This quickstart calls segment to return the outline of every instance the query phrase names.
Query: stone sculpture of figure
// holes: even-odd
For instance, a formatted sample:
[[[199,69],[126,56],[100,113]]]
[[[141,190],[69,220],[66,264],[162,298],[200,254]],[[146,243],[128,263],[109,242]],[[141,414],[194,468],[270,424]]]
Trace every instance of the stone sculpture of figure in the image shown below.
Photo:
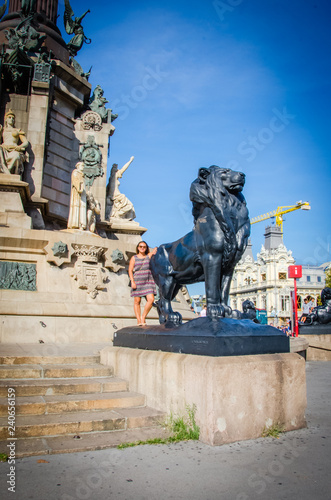
[[[119,170],[117,164],[113,164],[109,181],[107,188],[107,210],[106,217],[113,218],[118,218],[132,220],[135,218],[135,211],[133,205],[124,194],[120,193],[119,188],[120,182],[119,180],[127,169],[134,159],[133,155],[129,161]]]
[[[118,116],[117,114],[113,114],[111,109],[106,109],[105,104],[109,102],[104,96],[104,91],[99,84],[97,85],[94,91],[90,100],[89,107],[94,112],[98,113],[102,120],[110,123],[115,120]]]
[[[25,152],[29,144],[24,131],[15,127],[15,115],[10,109],[5,115],[5,127],[0,126],[0,133],[2,133],[2,143],[0,146],[0,171],[3,173],[8,173],[22,175],[24,168]]]
[[[91,10],[87,10],[82,16],[73,18],[74,13],[70,5],[69,0],[64,0],[65,4],[64,20],[65,30],[69,35],[74,33],[74,36],[67,45],[69,52],[72,57],[75,57],[82,46],[84,42],[88,44],[92,43],[90,38],[89,40],[85,35],[81,23],[83,19]]]
[[[30,16],[22,19],[24,20],[18,24],[15,29],[11,28],[5,31],[5,35],[8,41],[8,47],[15,50],[18,49],[24,50],[30,52],[38,52],[46,38],[46,35],[41,36],[37,31],[31,24],[33,16]]]
[[[71,182],[71,188],[70,205],[69,216],[67,225],[68,229],[77,229],[86,230],[87,226],[87,198],[85,186],[84,173],[84,162],[78,162],[75,168],[72,173]]]
[[[96,229],[96,223],[97,215],[100,215],[101,211],[101,207],[100,203],[96,200],[91,192],[87,192],[87,227],[90,232],[94,233]]]

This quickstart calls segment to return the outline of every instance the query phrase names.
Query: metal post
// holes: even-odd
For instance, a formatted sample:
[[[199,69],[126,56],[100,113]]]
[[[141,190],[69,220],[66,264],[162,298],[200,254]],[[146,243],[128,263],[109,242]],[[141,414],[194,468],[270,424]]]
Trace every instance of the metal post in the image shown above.
[[[294,301],[295,319],[295,324],[294,329],[295,337],[298,337],[299,328],[298,325],[298,320],[297,301],[297,278],[294,278]]]

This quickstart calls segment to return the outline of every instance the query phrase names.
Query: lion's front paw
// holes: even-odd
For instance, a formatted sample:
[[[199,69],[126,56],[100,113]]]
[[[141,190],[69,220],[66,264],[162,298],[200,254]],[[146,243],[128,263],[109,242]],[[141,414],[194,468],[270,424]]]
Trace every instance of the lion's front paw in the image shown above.
[[[180,313],[176,312],[171,312],[173,313],[169,313],[166,323],[167,326],[179,326],[182,322],[182,317]]]
[[[231,318],[232,316],[232,308],[227,305],[223,304],[222,305],[222,306],[224,310],[224,316],[228,318]]]
[[[224,317],[224,307],[221,305],[207,305],[207,316],[213,319],[217,319],[223,317]]]

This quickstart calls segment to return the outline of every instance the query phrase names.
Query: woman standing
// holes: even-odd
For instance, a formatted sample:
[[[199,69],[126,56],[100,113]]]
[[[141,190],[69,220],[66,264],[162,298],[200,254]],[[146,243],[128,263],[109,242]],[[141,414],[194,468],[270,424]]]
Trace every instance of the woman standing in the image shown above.
[[[134,310],[138,325],[141,326],[146,326],[146,319],[147,315],[151,309],[154,301],[154,296],[156,292],[156,287],[150,268],[150,257],[156,253],[158,247],[156,247],[151,251],[145,241],[140,241],[136,248],[136,254],[131,258],[128,271],[131,281],[131,288],[132,286],[131,296],[134,297]],[[146,302],[142,316],[141,313],[141,297],[146,296]]]

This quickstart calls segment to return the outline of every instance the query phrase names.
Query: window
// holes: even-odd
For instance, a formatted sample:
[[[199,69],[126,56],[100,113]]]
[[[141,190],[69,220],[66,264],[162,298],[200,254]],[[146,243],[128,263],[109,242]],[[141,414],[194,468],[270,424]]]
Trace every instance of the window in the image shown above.
[[[317,278],[317,282],[321,283],[321,276],[318,276]]]
[[[261,279],[262,281],[266,281],[266,273],[262,273],[261,275]]]
[[[297,298],[297,308],[301,310],[302,306],[302,300],[301,296],[298,295]]]
[[[281,310],[284,311],[288,311],[289,309],[289,296],[281,296]]]
[[[287,278],[286,272],[280,272],[278,276],[279,280],[286,280]]]
[[[307,282],[311,282],[311,276],[307,275]]]

